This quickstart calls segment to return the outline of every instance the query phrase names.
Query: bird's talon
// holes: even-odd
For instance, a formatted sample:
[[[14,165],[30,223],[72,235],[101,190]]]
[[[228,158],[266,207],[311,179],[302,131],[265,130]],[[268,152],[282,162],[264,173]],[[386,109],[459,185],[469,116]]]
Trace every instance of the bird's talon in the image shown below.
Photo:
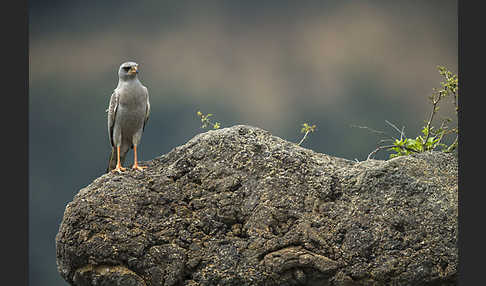
[[[114,169],[111,171],[114,173],[116,173],[120,174],[124,171],[126,171],[126,168],[122,167],[118,167]]]
[[[144,166],[135,165],[131,168],[137,170],[142,171],[148,167]]]

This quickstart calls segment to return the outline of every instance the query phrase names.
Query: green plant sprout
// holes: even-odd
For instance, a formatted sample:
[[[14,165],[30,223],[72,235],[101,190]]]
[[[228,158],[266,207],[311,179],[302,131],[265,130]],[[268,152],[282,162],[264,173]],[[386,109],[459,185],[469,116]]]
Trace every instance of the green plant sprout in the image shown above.
[[[197,111],[197,115],[199,116],[202,123],[201,129],[202,128],[207,128],[208,126],[212,126],[213,129],[219,129],[220,127],[220,123],[218,122],[213,122],[208,118],[214,115],[210,113],[206,115],[199,111]]]
[[[301,129],[301,133],[304,133],[304,135],[300,141],[300,142],[296,144],[300,146],[303,142],[304,142],[307,137],[308,134],[315,131],[315,130],[317,126],[315,125],[310,126],[308,123],[303,123],[302,125],[303,127]]]
[[[438,128],[432,125],[439,109],[439,103],[446,97],[451,97],[455,109],[456,117],[459,111],[458,102],[458,77],[442,66],[438,66],[439,74],[446,80],[440,82],[441,88],[433,88],[433,92],[429,99],[432,105],[432,109],[428,118],[425,122],[425,126],[421,130],[421,134],[414,139],[406,137],[403,131],[403,126],[401,130],[386,120],[387,123],[400,133],[400,139],[395,138],[391,139],[392,143],[391,145],[380,146],[373,151],[368,155],[368,159],[380,150],[386,150],[393,151],[396,153],[389,154],[390,158],[428,151],[434,150],[446,152],[452,152],[457,149],[459,132],[458,127],[450,127],[448,124],[453,120],[449,118],[443,118]],[[449,145],[443,143],[443,139],[449,135],[455,135],[454,141]]]

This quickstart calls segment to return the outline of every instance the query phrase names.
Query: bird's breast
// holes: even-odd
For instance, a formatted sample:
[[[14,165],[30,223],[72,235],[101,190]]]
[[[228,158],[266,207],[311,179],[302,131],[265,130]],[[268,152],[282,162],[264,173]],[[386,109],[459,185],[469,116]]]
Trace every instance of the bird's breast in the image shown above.
[[[122,91],[119,96],[119,105],[129,109],[145,108],[146,103],[146,99],[145,97],[142,89],[127,89],[123,91]]]

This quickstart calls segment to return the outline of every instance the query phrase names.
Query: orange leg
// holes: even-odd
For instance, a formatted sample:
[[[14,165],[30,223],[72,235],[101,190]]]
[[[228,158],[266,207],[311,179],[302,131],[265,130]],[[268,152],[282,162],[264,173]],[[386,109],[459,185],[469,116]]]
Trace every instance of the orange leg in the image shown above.
[[[144,166],[140,166],[138,165],[137,154],[137,146],[135,145],[133,146],[134,154],[134,163],[132,167],[134,169],[138,170],[142,170],[148,167]]]
[[[120,157],[120,146],[118,146],[117,149],[117,163],[116,168],[111,171],[114,172],[121,173],[121,172],[126,170],[126,168],[124,168],[121,166]]]

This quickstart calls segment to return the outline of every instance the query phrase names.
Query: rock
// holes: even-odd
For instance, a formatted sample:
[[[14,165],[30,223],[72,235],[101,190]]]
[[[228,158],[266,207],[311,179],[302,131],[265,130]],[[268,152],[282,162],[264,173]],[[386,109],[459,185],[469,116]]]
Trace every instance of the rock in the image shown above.
[[[150,166],[142,172],[131,170],[122,174],[104,174],[82,189],[67,206],[56,239],[58,271],[72,285],[388,285],[456,285],[458,257],[457,244],[457,157],[440,152],[431,152],[385,160],[371,160],[357,162],[321,154],[276,137],[261,129],[242,125],[202,133],[168,153],[143,164]]]

